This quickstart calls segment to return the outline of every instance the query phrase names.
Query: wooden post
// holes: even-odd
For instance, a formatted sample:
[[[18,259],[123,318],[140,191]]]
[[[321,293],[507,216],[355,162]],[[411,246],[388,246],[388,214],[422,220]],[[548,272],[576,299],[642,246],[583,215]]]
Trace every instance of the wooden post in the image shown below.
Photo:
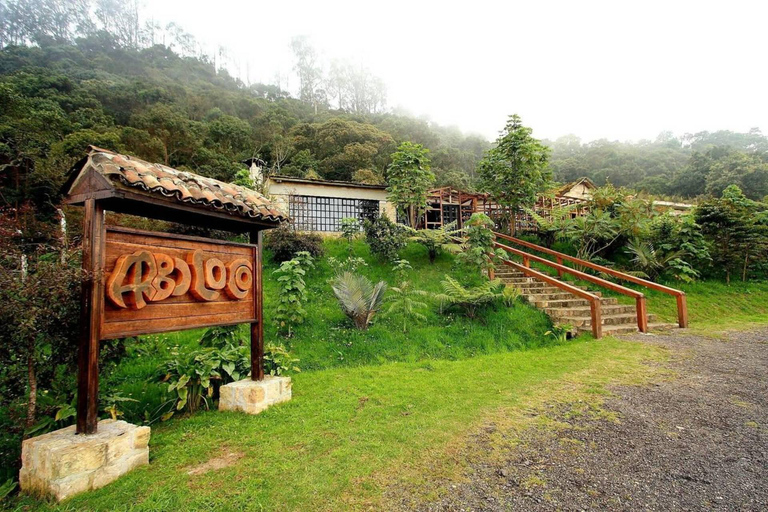
[[[687,301],[686,294],[682,293],[676,296],[677,301],[678,317],[679,328],[688,328],[688,322]]]
[[[254,281],[254,302],[256,322],[251,324],[251,378],[255,381],[259,381],[264,379],[264,367],[263,363],[264,355],[263,330],[263,290],[262,267],[262,235],[261,231],[252,231],[250,234],[250,243],[258,246],[255,250],[253,263]]]
[[[591,311],[591,324],[593,337],[596,339],[602,339],[602,324],[601,307],[601,303],[599,299],[590,301]]]
[[[96,434],[98,421],[98,362],[101,327],[104,305],[104,279],[103,270],[105,239],[104,211],[101,205],[93,199],[86,199],[85,204],[83,235],[82,266],[85,276],[82,288],[79,347],[78,352],[78,386],[76,428],[78,434]]]
[[[638,328],[640,332],[647,333],[648,331],[648,319],[646,299],[644,296],[636,297],[636,304],[637,318]]]
[[[563,260],[562,258],[558,256],[556,259],[557,264],[561,265],[563,264]],[[563,272],[562,269],[558,269],[557,271],[558,277],[562,277],[563,276]]]

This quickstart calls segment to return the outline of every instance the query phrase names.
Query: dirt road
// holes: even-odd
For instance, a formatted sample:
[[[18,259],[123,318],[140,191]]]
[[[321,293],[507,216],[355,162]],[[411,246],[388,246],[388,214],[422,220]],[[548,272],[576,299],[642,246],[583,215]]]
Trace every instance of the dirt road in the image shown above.
[[[602,408],[605,415],[575,414],[570,406],[551,414],[572,426],[566,429],[532,429],[499,461],[474,463],[469,469],[467,482],[457,484],[436,503],[407,503],[408,509],[433,511],[572,510],[718,510],[749,511],[768,510],[768,328],[755,332],[726,334],[723,340],[677,332],[658,336],[630,336],[646,343],[657,343],[669,348],[673,356],[668,365],[678,376],[643,387],[617,387]],[[481,435],[471,442],[484,443]]]

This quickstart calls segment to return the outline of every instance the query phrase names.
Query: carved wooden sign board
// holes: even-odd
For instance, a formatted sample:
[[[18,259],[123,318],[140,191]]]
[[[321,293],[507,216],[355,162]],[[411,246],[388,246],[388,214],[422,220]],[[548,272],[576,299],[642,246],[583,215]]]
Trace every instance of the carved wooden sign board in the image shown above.
[[[101,339],[107,339],[219,325],[256,322],[258,309],[256,289],[258,246],[159,233],[107,227],[104,260],[104,312],[100,334]]]

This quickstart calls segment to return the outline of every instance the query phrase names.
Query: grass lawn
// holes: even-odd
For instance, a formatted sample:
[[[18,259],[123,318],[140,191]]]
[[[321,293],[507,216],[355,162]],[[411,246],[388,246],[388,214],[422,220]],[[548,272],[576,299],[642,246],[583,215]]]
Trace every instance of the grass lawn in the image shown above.
[[[427,467],[442,471],[452,462],[442,449],[489,417],[535,406],[545,396],[549,401],[560,394],[595,393],[612,380],[636,381],[643,374],[642,360],[664,357],[658,350],[642,344],[607,339],[598,342],[582,339],[561,345],[476,357],[460,361],[427,361],[314,371],[295,375],[294,399],[254,417],[235,413],[208,412],[156,426],[153,431],[150,466],[135,471],[107,487],[75,498],[57,507],[28,499],[21,503],[49,510],[81,509],[86,510],[333,510],[366,508],[376,504],[384,483],[408,476],[409,469]],[[192,477],[188,473],[203,462],[222,457],[231,462],[227,467]]]
[[[489,420],[523,428],[535,419],[538,406],[560,400],[599,404],[607,383],[640,383],[657,370],[644,362],[665,359],[665,351],[645,344],[609,339],[593,341],[588,336],[560,344],[543,334],[552,325],[544,314],[526,305],[492,308],[473,320],[454,315],[440,315],[432,305],[424,322],[412,324],[404,333],[400,319],[379,317],[368,331],[353,330],[329,290],[330,269],[324,258],[307,278],[309,317],[289,340],[279,336],[270,320],[276,304],[277,285],[271,274],[276,265],[265,264],[265,329],[267,342],[284,342],[301,360],[302,373],[294,374],[294,399],[256,416],[209,411],[153,424],[149,467],[141,468],[106,487],[57,505],[23,497],[14,503],[23,510],[379,510],[384,488],[393,485],[416,487],[425,475],[455,475],[461,471],[460,445],[466,437]],[[149,337],[128,345],[128,356],[102,367],[102,393],[117,393],[140,400],[124,404],[125,419],[137,423],[156,414],[157,408],[169,398],[164,387],[151,378],[159,364],[179,353],[196,349],[201,330]],[[692,325],[768,320],[768,285],[753,285],[749,289],[713,283],[686,286]],[[443,274],[461,275],[447,254],[430,266],[423,248],[412,244],[401,253],[415,267],[408,277],[416,288],[438,292]],[[375,263],[364,244],[357,242],[353,249],[370,263],[361,273],[394,284],[389,267]],[[674,299],[650,293],[651,311],[674,316]],[[327,241],[328,256],[342,256],[346,250],[345,241]]]

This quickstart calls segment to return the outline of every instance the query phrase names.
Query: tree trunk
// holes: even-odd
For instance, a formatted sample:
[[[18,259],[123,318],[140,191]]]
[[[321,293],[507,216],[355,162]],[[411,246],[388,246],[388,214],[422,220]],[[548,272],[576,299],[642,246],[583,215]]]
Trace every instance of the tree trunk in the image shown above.
[[[742,273],[742,282],[746,282],[747,273],[748,265],[749,252],[747,251],[745,252],[745,256],[744,263]]]
[[[34,351],[35,345],[34,340],[32,337],[28,343],[28,356],[27,360],[28,370],[28,377],[29,395],[27,407],[26,428],[30,428],[35,424],[36,414],[37,390],[37,384],[34,359]]]

